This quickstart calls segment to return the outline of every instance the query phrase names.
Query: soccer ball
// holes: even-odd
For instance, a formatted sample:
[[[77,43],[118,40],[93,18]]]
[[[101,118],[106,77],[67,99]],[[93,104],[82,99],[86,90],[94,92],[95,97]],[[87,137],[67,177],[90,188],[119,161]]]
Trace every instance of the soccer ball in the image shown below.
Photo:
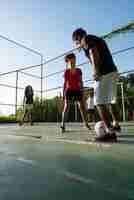
[[[94,127],[97,137],[102,137],[106,134],[105,125],[103,121],[100,121],[95,124],[95,129]]]

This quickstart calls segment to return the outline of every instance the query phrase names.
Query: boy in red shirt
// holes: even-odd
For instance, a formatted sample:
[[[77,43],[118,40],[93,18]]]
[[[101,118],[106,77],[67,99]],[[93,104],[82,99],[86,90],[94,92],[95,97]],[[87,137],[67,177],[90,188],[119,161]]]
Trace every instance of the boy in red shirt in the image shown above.
[[[68,68],[65,70],[64,75],[64,106],[62,114],[62,121],[61,126],[62,132],[65,132],[65,123],[67,116],[67,115],[69,108],[70,101],[77,101],[80,111],[81,115],[86,127],[90,130],[91,129],[89,125],[88,126],[87,114],[85,104],[85,102],[83,98],[83,90],[82,92],[83,86],[82,77],[82,73],[81,69],[77,68],[75,68],[75,64],[76,60],[75,54],[71,53],[66,56],[65,57],[65,61],[67,65]]]

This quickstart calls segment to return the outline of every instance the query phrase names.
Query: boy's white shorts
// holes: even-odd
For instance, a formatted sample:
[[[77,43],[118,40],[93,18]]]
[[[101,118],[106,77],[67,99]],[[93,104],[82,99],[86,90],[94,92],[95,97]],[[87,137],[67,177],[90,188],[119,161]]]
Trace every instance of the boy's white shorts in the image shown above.
[[[101,78],[99,81],[95,81],[94,84],[94,101],[95,105],[113,104],[117,103],[116,102],[117,92],[117,85],[118,77],[119,77],[117,72],[112,72],[110,73],[105,75],[101,77]]]

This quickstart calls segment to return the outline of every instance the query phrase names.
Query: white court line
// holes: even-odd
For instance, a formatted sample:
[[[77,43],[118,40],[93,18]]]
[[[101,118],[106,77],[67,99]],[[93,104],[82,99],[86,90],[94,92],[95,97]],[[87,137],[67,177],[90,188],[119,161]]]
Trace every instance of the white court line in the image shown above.
[[[96,180],[89,178],[91,179],[87,178],[86,178],[78,174],[73,173],[68,171],[63,171],[65,170],[59,172],[59,174],[61,174],[67,178],[68,180],[80,183],[87,184],[87,185],[91,184],[95,186],[96,188],[100,188],[105,191],[107,191],[111,193],[115,193],[117,192],[117,188],[113,185],[109,185],[105,184],[102,182],[97,182]]]
[[[29,160],[22,157],[18,157],[16,160],[27,164],[34,165],[34,166],[37,165],[37,162],[33,160]]]
[[[96,181],[92,179],[88,179],[77,174],[71,173],[73,172],[65,171],[60,171],[62,172],[58,172],[63,175],[69,179],[73,181],[80,182],[86,184],[96,184]]]
[[[12,134],[8,133],[10,134],[7,133],[5,134],[0,134],[1,137],[8,138],[14,138],[12,137],[19,139],[21,138],[22,139],[30,138],[35,139],[42,139],[42,136],[40,135],[35,135],[21,134],[13,134],[15,133]]]
[[[23,157],[17,157],[17,153],[15,152],[5,151],[7,152],[2,151],[4,152],[0,152],[1,153],[10,157],[12,157],[16,160],[23,163],[34,166],[37,166],[38,163],[36,161],[32,160],[26,159]]]
[[[102,143],[89,141],[88,142],[84,141],[71,140],[67,139],[53,138],[46,137],[46,141],[50,142],[48,141],[57,142],[62,142],[66,143],[79,144],[94,145],[98,147],[107,147],[108,148],[112,146],[112,145],[107,143],[106,145],[106,143]]]

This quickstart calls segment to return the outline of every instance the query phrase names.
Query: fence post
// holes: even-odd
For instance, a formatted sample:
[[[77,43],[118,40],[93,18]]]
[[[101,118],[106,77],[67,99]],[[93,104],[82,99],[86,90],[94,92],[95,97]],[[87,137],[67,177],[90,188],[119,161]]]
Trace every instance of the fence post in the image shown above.
[[[43,88],[43,56],[41,54],[41,102],[42,104],[42,100]]]
[[[77,110],[77,102],[75,102],[75,121],[76,123],[78,119]]]
[[[123,113],[123,121],[125,122],[126,121],[125,114],[125,107],[124,96],[123,83],[122,81],[121,86],[122,99]]]
[[[43,55],[41,55],[41,122],[43,119],[43,112],[42,107],[43,93]]]
[[[17,115],[17,110],[18,96],[18,75],[19,71],[16,71],[16,86],[15,99],[15,115]]]

